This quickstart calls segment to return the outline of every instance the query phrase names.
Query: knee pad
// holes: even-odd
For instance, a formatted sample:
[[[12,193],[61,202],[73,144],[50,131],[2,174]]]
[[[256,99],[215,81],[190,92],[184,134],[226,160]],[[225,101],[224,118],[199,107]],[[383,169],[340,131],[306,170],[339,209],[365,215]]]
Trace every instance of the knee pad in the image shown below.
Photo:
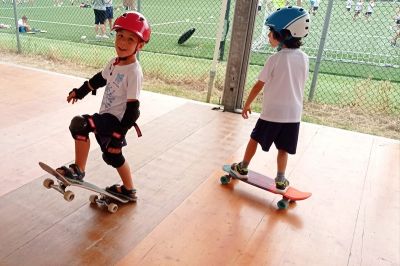
[[[123,157],[122,153],[115,154],[107,152],[104,152],[102,156],[104,161],[109,165],[110,165],[115,168],[119,168],[120,167],[124,164],[125,160],[124,155]]]
[[[86,116],[75,116],[71,121],[69,128],[70,131],[72,136],[75,140],[81,140],[85,141],[89,138],[88,134],[93,131]]]

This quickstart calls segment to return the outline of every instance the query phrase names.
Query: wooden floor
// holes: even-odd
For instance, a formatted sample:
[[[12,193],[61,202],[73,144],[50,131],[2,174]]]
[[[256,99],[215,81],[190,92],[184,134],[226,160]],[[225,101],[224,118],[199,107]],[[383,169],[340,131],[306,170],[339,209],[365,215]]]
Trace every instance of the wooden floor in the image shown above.
[[[73,142],[68,130],[69,121],[75,114],[94,113],[99,109],[101,97],[89,97],[75,105],[66,104],[66,95],[72,87],[80,85],[81,79],[4,63],[0,63],[1,152],[0,157],[0,265],[299,265],[400,265],[400,142],[393,140],[305,123],[301,127],[298,154],[289,158],[287,173],[292,185],[302,190],[313,192],[313,197],[292,205],[285,211],[278,211],[275,206],[280,197],[240,182],[234,182],[226,186],[220,185],[221,165],[240,160],[250,133],[258,117],[244,120],[237,114],[211,110],[213,106],[143,91],[140,124],[144,136],[138,140],[132,132],[128,137],[128,146],[123,152],[131,164],[139,199],[138,203],[123,206],[114,214],[88,204],[89,192],[75,188],[76,199],[67,203],[58,192],[45,190],[41,183],[47,176],[37,165],[38,160],[57,166],[73,161]],[[88,164],[86,180],[103,187],[120,181],[115,171],[103,162],[97,144],[93,141]],[[273,176],[276,171],[276,149],[268,153],[258,150],[251,165],[252,169]]]

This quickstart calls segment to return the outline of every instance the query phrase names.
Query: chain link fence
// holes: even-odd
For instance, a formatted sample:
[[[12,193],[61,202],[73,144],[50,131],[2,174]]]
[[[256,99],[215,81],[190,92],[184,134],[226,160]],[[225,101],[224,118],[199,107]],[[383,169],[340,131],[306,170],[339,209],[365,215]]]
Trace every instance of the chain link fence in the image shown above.
[[[306,90],[307,99],[311,102],[358,110],[362,112],[399,116],[400,112],[400,43],[397,39],[400,33],[400,1],[392,1],[334,0],[331,12],[327,12],[329,0],[312,0],[308,2],[303,2],[303,7],[311,13],[311,30],[309,36],[305,38],[302,48],[310,57],[310,76]],[[262,66],[267,56],[274,52],[268,45],[268,30],[263,24],[264,18],[280,5],[291,4],[295,3],[268,0],[261,1],[254,34],[252,47],[251,64]],[[251,68],[247,80],[253,80],[257,77],[259,69]],[[323,29],[329,21],[329,26],[326,37],[323,34]],[[317,86],[312,86],[314,81]]]
[[[310,76],[306,89],[306,99],[314,103],[351,109],[373,114],[400,115],[400,53],[399,27],[400,1],[380,1],[362,2],[342,0],[334,0],[331,12],[327,12],[328,0],[312,0],[301,4],[311,13],[311,33],[304,41],[303,49],[310,57]],[[220,45],[216,40],[218,26],[221,14],[221,1],[209,0],[188,1],[182,0],[115,0],[111,3],[114,9],[114,19],[128,9],[137,9],[147,17],[151,24],[153,32],[151,40],[140,55],[146,79],[154,87],[161,87],[160,92],[183,95],[195,99],[205,100],[215,47]],[[68,61],[101,69],[115,53],[110,25],[106,22],[106,32],[95,32],[93,5],[91,0],[16,0],[16,15],[12,0],[0,0],[0,50],[5,51],[19,51],[25,54],[41,55],[51,59]],[[296,4],[294,0],[260,0],[254,33],[250,65],[247,77],[246,91],[249,91],[266,59],[273,51],[267,43],[268,30],[263,25],[266,16],[280,6],[287,4]],[[224,31],[218,55],[219,63],[211,102],[217,103],[222,95],[230,35],[229,22],[233,20],[234,1],[226,0],[227,10],[224,15]],[[16,34],[17,22],[25,15],[31,32]],[[178,44],[178,40],[186,31],[194,29],[194,33],[184,44]],[[330,22],[327,35],[323,37],[323,30],[328,17]],[[355,6],[362,6],[362,10],[358,13]],[[186,95],[181,88],[187,88]],[[106,2],[112,0],[97,0]]]

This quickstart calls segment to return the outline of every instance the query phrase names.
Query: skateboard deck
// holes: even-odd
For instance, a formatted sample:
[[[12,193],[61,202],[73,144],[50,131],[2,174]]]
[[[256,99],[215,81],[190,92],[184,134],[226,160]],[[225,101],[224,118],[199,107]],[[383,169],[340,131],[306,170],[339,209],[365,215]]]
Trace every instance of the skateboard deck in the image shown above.
[[[228,184],[232,178],[237,179],[241,181],[273,193],[282,195],[282,200],[278,201],[277,205],[279,209],[284,209],[288,208],[289,202],[294,202],[300,200],[304,200],[310,197],[313,194],[309,192],[303,192],[294,188],[289,186],[289,188],[285,192],[279,191],[281,190],[276,189],[274,179],[253,171],[249,170],[248,175],[248,180],[238,178],[231,170],[231,165],[224,165],[223,170],[228,173],[228,174],[221,177],[220,180],[223,185]]]
[[[43,162],[39,162],[39,165],[42,169],[56,178],[57,184],[55,184],[53,179],[48,178],[44,180],[43,184],[46,188],[50,189],[50,188],[54,189],[60,193],[64,195],[64,199],[67,201],[72,201],[75,196],[73,192],[65,189],[69,186],[78,187],[97,193],[98,194],[91,195],[89,199],[92,204],[96,203],[100,205],[107,206],[109,212],[114,213],[118,210],[118,205],[111,201],[117,201],[121,203],[128,203],[129,200],[114,195],[108,192],[104,189],[100,188],[93,184],[83,181],[75,181],[73,182],[63,176],[54,169]]]
[[[182,34],[178,40],[178,44],[181,45],[185,43],[194,33],[197,30],[194,28],[192,28],[188,30]]]

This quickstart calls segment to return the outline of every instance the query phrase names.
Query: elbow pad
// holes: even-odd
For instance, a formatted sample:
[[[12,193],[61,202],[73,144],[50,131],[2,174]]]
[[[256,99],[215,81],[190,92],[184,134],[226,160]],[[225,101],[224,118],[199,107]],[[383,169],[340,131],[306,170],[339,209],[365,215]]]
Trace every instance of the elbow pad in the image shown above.
[[[126,131],[132,127],[135,123],[138,118],[139,118],[140,114],[139,105],[140,107],[140,102],[138,101],[133,101],[131,102],[127,102],[127,106],[123,117],[121,121],[121,125],[124,131]]]
[[[90,86],[93,88],[92,94],[95,95],[96,95],[96,90],[101,87],[105,86],[107,84],[107,80],[103,78],[102,74],[103,73],[99,72],[97,74],[92,77],[89,81]]]

